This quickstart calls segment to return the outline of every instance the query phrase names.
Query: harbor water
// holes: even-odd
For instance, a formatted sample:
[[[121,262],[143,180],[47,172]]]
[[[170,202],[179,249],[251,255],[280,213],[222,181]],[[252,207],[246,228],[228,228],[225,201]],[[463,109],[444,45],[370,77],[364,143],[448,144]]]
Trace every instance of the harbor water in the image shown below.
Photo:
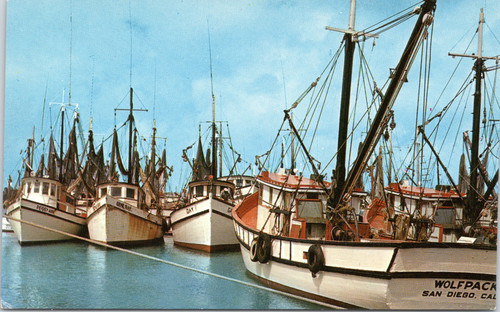
[[[313,310],[326,309],[323,306],[212,276],[192,271],[117,250],[108,249],[78,241],[44,245],[20,246],[14,234],[3,232],[2,236],[1,275],[1,300],[3,309],[218,309],[302,309]],[[262,286],[247,273],[239,252],[223,252],[210,254],[173,246],[172,236],[164,236],[165,244],[158,246],[130,248],[136,252],[185,266],[245,282]]]

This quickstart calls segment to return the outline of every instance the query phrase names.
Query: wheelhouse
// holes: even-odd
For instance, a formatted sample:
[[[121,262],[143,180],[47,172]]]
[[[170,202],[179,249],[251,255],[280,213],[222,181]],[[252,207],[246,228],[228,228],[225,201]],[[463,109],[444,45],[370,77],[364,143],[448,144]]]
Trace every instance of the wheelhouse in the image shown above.
[[[294,175],[287,175],[275,173],[263,172],[257,178],[259,185],[258,210],[257,213],[257,228],[274,235],[278,234],[291,237],[298,238],[319,239],[324,238],[326,226],[326,209],[327,195],[322,185],[314,180]],[[324,186],[328,189],[331,185],[327,182],[323,182]]]
[[[138,208],[138,204],[143,197],[141,192],[142,192],[139,186],[130,184],[122,183],[111,183],[109,184],[105,184],[98,186],[98,197],[101,198],[105,196],[110,196],[117,199],[121,200]]]
[[[189,183],[188,188],[188,203],[192,203],[208,197],[217,198],[221,199],[225,201],[230,201],[234,198],[235,186],[233,183],[224,181],[216,180],[210,180],[208,181],[197,181]]]
[[[66,192],[66,188],[59,182],[53,179],[37,177],[27,177],[22,180],[21,190],[22,198],[28,200],[49,206],[66,212],[75,213],[75,201],[73,197]]]

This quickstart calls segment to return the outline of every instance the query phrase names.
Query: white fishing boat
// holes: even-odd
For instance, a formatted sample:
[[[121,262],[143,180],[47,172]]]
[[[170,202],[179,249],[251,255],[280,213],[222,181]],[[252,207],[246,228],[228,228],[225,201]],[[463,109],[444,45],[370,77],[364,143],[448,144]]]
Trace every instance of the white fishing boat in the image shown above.
[[[162,217],[152,214],[146,209],[141,209],[140,203],[143,203],[143,192],[137,185],[122,183],[111,183],[99,185],[99,197],[88,211],[87,215],[89,235],[91,239],[115,245],[135,245],[153,243],[163,242]]]
[[[189,196],[186,205],[176,208],[170,215],[172,233],[174,244],[180,246],[210,252],[225,250],[238,249],[238,243],[233,231],[231,212],[234,205],[230,195],[234,193],[234,184],[228,182],[213,180],[208,180],[204,181],[194,181],[188,184]]]
[[[393,70],[385,92],[379,91],[380,104],[353,165],[345,166],[346,144],[349,115],[349,103],[353,45],[358,38],[370,36],[370,31],[359,33],[354,30],[354,1],[351,2],[351,15],[349,29],[344,31],[345,57],[338,141],[337,164],[331,183],[326,182],[316,166],[317,161],[309,153],[288,113],[298,105],[305,95],[319,84],[317,79],[290,109],[285,110],[285,116],[312,168],[311,178],[304,178],[300,172],[291,170],[275,173],[264,170],[257,177],[259,192],[248,197],[233,208],[234,231],[238,239],[245,268],[257,279],[265,285],[331,305],[348,309],[473,310],[495,309],[496,303],[496,282],[497,254],[496,239],[480,242],[474,237],[463,236],[458,242],[429,242],[432,231],[426,216],[416,215],[414,219],[402,212],[387,215],[393,229],[392,236],[376,238],[370,224],[359,220],[360,201],[352,201],[356,183],[364,170],[392,114],[391,108],[423,40],[428,37],[427,29],[432,22],[436,1],[428,0],[405,16],[418,15],[413,31],[397,67]],[[329,77],[324,79],[324,86],[329,82]],[[334,55],[331,64],[337,63]]]
[[[171,213],[168,221],[173,237],[174,245],[210,252],[226,250],[237,250],[239,245],[233,230],[231,212],[236,202],[252,190],[251,178],[247,179],[244,184],[240,179],[238,186],[231,181],[237,181],[240,176],[233,173],[237,163],[241,161],[240,154],[234,151],[231,142],[230,149],[238,155],[229,171],[228,176],[222,177],[222,121],[220,128],[216,126],[215,109],[215,97],[213,91],[211,49],[210,52],[210,60],[212,103],[211,140],[211,147],[205,160],[201,139],[201,127],[199,138],[196,158],[192,164],[185,152],[192,147],[194,143],[183,151],[183,159],[190,164],[192,171],[191,180],[183,191],[178,205]]]
[[[42,226],[76,235],[81,234],[86,224],[86,220],[84,216],[77,215],[74,206],[72,197],[65,193],[65,187],[59,182],[52,179],[40,177],[28,177],[22,179],[21,190],[20,196],[12,203],[7,207],[6,216],[25,221],[35,223]],[[69,236],[36,227],[11,219],[10,222],[20,244],[23,245],[68,240],[73,238]]]
[[[89,235],[91,239],[114,245],[122,246],[156,244],[163,242],[163,219],[158,215],[150,214],[150,208],[146,204],[145,193],[138,184],[140,173],[139,156],[136,150],[137,142],[136,130],[134,130],[133,103],[133,89],[130,87],[130,105],[128,122],[129,126],[128,157],[128,169],[124,168],[120,155],[117,131],[114,129],[110,164],[108,170],[107,182],[96,186],[98,193],[94,203],[87,213],[87,219]],[[127,182],[118,182],[118,175],[115,171],[115,159],[121,172],[127,178]]]
[[[48,164],[45,168],[43,153],[40,159],[40,163],[36,172],[33,169],[33,159],[35,143],[34,137],[28,140],[27,156],[25,160],[25,173],[15,197],[7,203],[6,215],[14,231],[21,245],[61,241],[73,239],[72,237],[45,229],[22,223],[22,221],[28,221],[44,227],[76,235],[82,234],[86,224],[86,218],[75,208],[75,199],[67,189],[67,185],[76,179],[78,166],[77,157],[77,147],[75,127],[78,122],[78,111],[75,110],[73,125],[69,135],[69,146],[63,159],[63,121],[61,125],[61,136],[60,157],[57,157],[52,134],[49,139],[50,144],[48,154]],[[64,121],[64,104],[62,104],[61,114]]]

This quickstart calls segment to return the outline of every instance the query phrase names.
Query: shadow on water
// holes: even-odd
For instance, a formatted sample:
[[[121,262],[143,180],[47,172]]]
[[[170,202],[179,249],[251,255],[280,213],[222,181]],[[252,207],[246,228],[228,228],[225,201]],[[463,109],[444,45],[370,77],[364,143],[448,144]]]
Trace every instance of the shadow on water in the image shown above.
[[[118,251],[75,241],[58,244],[25,246],[21,247],[12,233],[2,233],[1,292],[2,306],[6,308],[21,309],[209,309],[297,309],[318,310],[324,307],[240,284]],[[239,252],[222,252],[210,254],[174,246],[171,236],[166,236],[164,245],[130,248],[136,252],[212,273],[255,284],[259,284],[248,276]]]

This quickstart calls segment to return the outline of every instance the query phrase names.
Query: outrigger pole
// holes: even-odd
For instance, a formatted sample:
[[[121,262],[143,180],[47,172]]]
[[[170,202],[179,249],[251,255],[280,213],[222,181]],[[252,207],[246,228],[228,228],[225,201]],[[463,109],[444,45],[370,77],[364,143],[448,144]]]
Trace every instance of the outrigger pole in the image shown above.
[[[427,27],[432,21],[432,13],[435,9],[435,0],[426,0],[420,10],[420,14],[409,39],[400,61],[397,66],[383,99],[372,124],[363,143],[361,151],[359,152],[354,164],[348,175],[345,183],[340,189],[338,186],[333,195],[328,202],[330,209],[337,209],[349,200],[349,196],[344,195],[351,193],[355,184],[365,167],[368,160],[373,152],[374,148],[381,136],[383,124],[388,122],[389,112],[399,91],[416,54],[416,52],[421,42],[421,38],[425,36]],[[341,161],[337,158],[337,167],[345,171],[345,158],[343,163],[338,164]],[[342,103],[346,104],[347,100],[342,100]],[[339,129],[340,132],[345,130]],[[342,141],[342,145],[346,144]]]

